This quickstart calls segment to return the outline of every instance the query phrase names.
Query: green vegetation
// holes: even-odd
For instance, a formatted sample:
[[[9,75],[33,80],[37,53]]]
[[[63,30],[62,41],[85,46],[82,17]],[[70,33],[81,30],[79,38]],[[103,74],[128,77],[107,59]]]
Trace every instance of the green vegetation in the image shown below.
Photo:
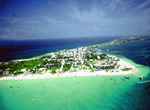
[[[56,55],[56,59],[62,59],[63,57],[63,55],[60,55],[60,53]]]
[[[56,72],[56,68],[52,68],[52,72],[50,73],[55,74]]]
[[[117,61],[120,61],[120,59],[117,59]]]
[[[51,58],[53,56],[49,55],[45,55],[40,58],[42,59],[47,58]]]
[[[102,64],[103,65],[105,65],[104,61]]]
[[[77,65],[81,65],[81,64],[80,60],[78,63],[77,61]]]
[[[15,72],[15,74],[19,74],[22,72],[18,72],[22,69],[27,69],[28,70],[34,68],[36,65],[37,67],[39,63],[40,64],[41,61],[42,63],[41,59],[35,59],[33,60],[23,61],[11,62],[6,65],[2,64],[0,65],[0,69],[4,70],[4,72],[7,68],[9,70],[9,74],[11,74]]]
[[[114,67],[110,67],[112,66],[108,67],[102,68],[102,70],[106,70],[107,73],[108,71],[114,69]]]
[[[91,65],[90,64],[90,63],[86,61],[83,63],[87,66]]]
[[[48,69],[50,69],[54,67],[58,69],[61,67],[61,62],[56,60],[52,60],[50,61],[49,61],[47,66],[45,67]]]
[[[131,68],[125,68],[120,70],[124,71],[129,71],[133,69]]]
[[[101,60],[102,60],[106,59],[107,55],[105,54],[100,54],[100,56]]]
[[[37,72],[39,68],[44,68],[47,70],[45,71],[50,70],[53,68],[59,69],[61,66],[61,61],[53,60],[49,61],[45,60],[42,59],[46,58],[50,58],[51,57],[49,54],[48,56],[44,56],[40,58],[26,61],[20,61],[10,62],[7,64],[1,63],[0,66],[0,70],[4,71],[8,71],[8,73],[6,74],[2,72],[0,72],[1,77],[2,76],[6,75],[4,76],[16,75],[23,74],[23,71],[22,73],[21,69],[25,69],[33,74],[37,74],[35,73],[42,74],[39,72]],[[54,71],[53,72],[54,74]]]
[[[95,61],[91,61],[93,62],[87,62],[90,64],[97,64],[99,62]]]
[[[65,63],[63,66],[63,70],[64,72],[69,71],[72,65],[72,63],[68,64]]]

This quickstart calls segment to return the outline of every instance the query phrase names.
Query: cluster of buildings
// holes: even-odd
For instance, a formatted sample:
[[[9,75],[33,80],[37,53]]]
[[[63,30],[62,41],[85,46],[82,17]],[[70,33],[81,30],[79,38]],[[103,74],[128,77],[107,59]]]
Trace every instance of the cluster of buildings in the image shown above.
[[[62,73],[64,68],[64,66],[68,68],[69,72],[73,72],[78,71],[82,69],[87,70],[91,70],[96,71],[102,69],[108,68],[117,69],[117,60],[114,59],[106,55],[107,54],[100,53],[94,48],[85,47],[81,47],[81,48],[67,50],[51,53],[48,54],[43,56],[37,57],[41,59],[41,62],[43,59],[45,63],[38,64],[38,65],[31,69],[32,70],[37,73],[39,73],[44,72],[42,73],[48,72],[52,72],[51,68],[48,67],[51,67],[56,69],[56,73]],[[27,68],[23,68],[19,71],[25,73],[31,71],[26,69]],[[6,68],[5,70],[1,70],[0,68],[0,73],[7,73],[10,71],[6,71],[10,68]]]

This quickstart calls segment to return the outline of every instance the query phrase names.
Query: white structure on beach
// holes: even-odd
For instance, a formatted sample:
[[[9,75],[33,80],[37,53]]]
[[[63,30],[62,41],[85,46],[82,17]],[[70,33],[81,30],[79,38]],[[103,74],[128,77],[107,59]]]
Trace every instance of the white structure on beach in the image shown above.
[[[26,72],[28,70],[24,69],[21,69],[21,72]]]

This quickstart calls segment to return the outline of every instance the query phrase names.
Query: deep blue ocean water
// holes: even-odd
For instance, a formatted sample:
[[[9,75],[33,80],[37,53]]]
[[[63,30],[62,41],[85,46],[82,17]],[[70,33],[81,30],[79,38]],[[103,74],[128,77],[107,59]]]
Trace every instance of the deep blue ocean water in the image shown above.
[[[115,55],[121,55],[126,57],[130,59],[139,64],[146,65],[144,66],[149,66],[150,68],[150,41],[135,41],[133,42],[123,43],[119,45],[114,45],[101,48],[100,49],[105,53],[107,53]],[[115,51],[120,51],[117,53],[115,53]],[[109,51],[106,50],[108,49]]]
[[[0,40],[0,49],[1,47],[0,56],[0,61],[8,61],[16,59],[20,59],[29,58],[41,55],[46,53],[53,52],[64,49],[78,48],[77,47],[90,45],[107,42],[121,37],[83,37],[81,38],[71,38],[55,39],[37,40]]]

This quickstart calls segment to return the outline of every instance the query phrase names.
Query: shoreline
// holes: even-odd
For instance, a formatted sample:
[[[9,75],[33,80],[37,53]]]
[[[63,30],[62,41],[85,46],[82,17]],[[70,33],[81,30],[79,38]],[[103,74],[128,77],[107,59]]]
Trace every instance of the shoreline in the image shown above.
[[[126,65],[130,66],[132,69],[133,70],[127,71],[111,72],[107,72],[103,70],[102,71],[86,72],[83,70],[81,70],[77,72],[73,72],[69,73],[69,72],[59,74],[55,74],[53,75],[50,73],[45,73],[41,75],[40,74],[36,74],[32,75],[30,74],[25,76],[21,75],[19,75],[15,77],[16,76],[12,76],[4,77],[0,78],[0,81],[7,80],[23,80],[36,79],[51,78],[66,77],[75,77],[80,76],[78,77],[85,76],[100,76],[115,75],[124,75],[133,74],[138,72],[138,69],[132,64],[125,61],[121,59],[120,58],[120,62],[125,64],[126,62]]]
[[[100,76],[115,75],[124,75],[133,74],[138,72],[138,69],[135,69],[130,72],[121,72],[123,73],[118,72],[112,73],[103,71],[101,72],[87,72],[81,71],[77,72],[69,73],[58,74],[52,75],[49,73],[44,74],[40,75],[32,75],[22,76],[10,77],[6,77],[0,78],[0,81],[5,80],[23,80],[36,79],[51,78],[66,77],[76,77],[80,76],[78,77],[87,76]]]

